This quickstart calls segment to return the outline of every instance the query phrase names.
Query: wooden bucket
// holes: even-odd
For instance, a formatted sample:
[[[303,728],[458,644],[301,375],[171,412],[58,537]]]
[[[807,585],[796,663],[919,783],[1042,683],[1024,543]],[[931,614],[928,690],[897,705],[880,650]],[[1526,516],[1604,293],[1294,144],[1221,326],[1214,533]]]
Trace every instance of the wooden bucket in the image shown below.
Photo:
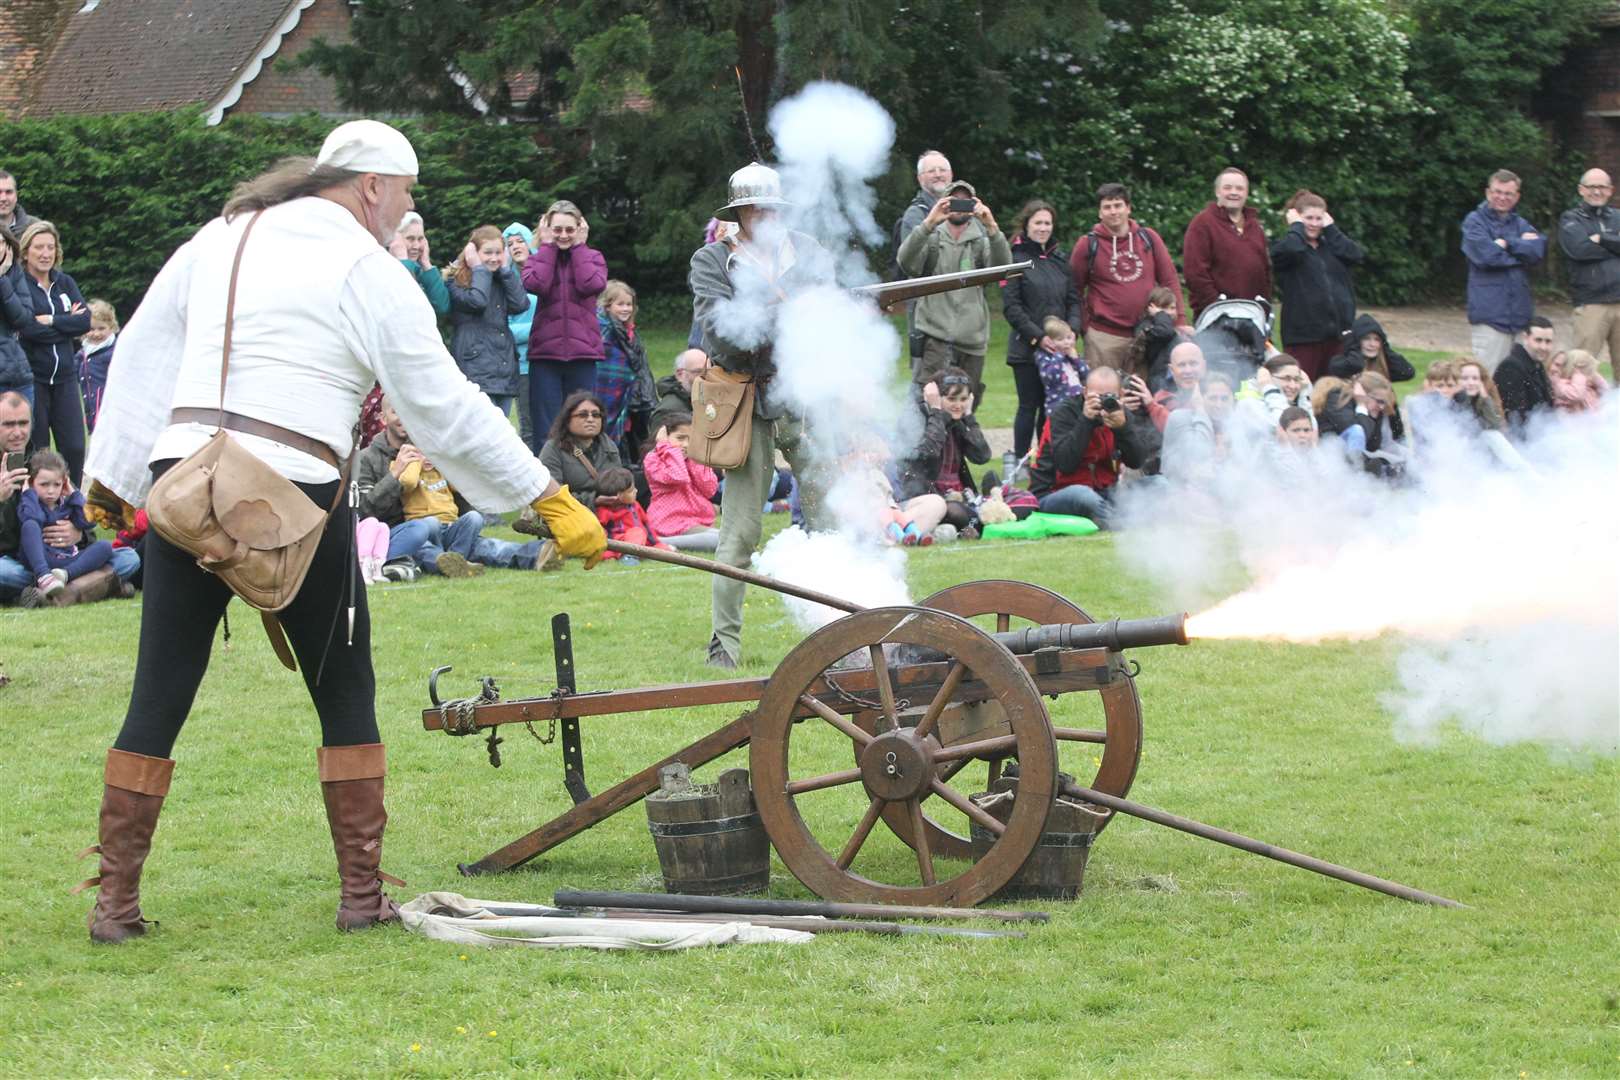
[[[645,798],[650,831],[657,851],[667,893],[725,895],[760,892],[769,886],[770,844],[754,803],[746,768],[723,771],[716,784],[692,785],[689,767],[677,763],[660,771],[660,790]]]
[[[1074,899],[1080,895],[1089,851],[1097,831],[1113,812],[1104,808],[1060,796],[1054,802],[1041,839],[1023,866],[993,898],[1011,900],[1046,899]],[[973,801],[999,820],[1006,821],[1010,815],[1018,782],[1016,776],[1003,776],[991,785],[991,791],[972,796]],[[975,860],[987,852],[995,836],[981,825],[973,823],[969,834]]]

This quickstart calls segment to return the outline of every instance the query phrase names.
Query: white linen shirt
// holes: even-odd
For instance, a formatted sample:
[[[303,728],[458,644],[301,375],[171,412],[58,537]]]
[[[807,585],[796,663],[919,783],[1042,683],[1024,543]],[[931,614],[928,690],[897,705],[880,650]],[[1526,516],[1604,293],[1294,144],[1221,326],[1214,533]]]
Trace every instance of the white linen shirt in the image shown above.
[[[349,450],[360,407],[374,380],[380,383],[416,445],[474,507],[501,512],[531,503],[549,485],[549,474],[490,400],[460,372],[442,343],[430,303],[406,270],[343,207],[327,199],[309,196],[266,209],[245,246],[238,283],[225,409],[307,435],[330,445],[341,460]],[[205,226],[167,261],[121,334],[85,472],[134,505],[140,505],[151,485],[150,462],[190,455],[215,431],[210,424],[169,424],[171,408],[217,407],[225,312],[232,261],[250,213],[228,222],[219,217]],[[338,475],[325,461],[269,440],[232,432],[232,437],[290,480],[327,483]]]

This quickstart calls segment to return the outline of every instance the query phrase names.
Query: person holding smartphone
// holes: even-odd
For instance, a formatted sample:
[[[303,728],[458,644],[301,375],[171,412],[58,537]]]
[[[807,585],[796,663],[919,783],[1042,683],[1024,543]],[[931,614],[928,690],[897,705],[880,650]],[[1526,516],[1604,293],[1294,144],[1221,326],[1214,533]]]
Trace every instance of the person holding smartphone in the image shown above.
[[[1119,370],[1105,366],[1090,369],[1083,395],[1066,399],[1054,409],[1043,431],[1029,484],[1042,512],[1088,517],[1100,527],[1106,528],[1121,467],[1143,468],[1159,451],[1161,437],[1145,415],[1126,409]]]

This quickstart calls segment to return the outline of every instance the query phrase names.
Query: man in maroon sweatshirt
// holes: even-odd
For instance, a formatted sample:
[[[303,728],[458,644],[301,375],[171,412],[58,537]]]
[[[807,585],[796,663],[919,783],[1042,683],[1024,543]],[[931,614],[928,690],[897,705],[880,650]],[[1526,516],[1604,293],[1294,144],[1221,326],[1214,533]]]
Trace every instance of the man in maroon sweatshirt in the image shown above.
[[[1128,190],[1122,183],[1107,183],[1098,188],[1099,222],[1075,245],[1069,260],[1076,291],[1083,295],[1082,319],[1087,365],[1125,368],[1137,322],[1144,317],[1150,293],[1159,286],[1169,288],[1175,296],[1175,323],[1185,325],[1186,313],[1176,269],[1165,243],[1156,231],[1134,220]]]
[[[1191,306],[1198,312],[1225,294],[1230,299],[1270,298],[1272,289],[1268,242],[1255,210],[1247,206],[1249,180],[1241,170],[1229,166],[1216,177],[1214,185],[1215,199],[1191,220],[1184,236],[1183,263]]]

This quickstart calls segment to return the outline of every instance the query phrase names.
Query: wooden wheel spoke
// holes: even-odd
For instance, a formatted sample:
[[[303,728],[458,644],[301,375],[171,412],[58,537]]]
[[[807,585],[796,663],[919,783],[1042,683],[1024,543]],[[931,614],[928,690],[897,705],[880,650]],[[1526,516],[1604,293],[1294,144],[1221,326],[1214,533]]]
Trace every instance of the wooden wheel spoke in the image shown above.
[[[800,696],[800,701],[828,723],[849,737],[859,746],[864,747],[872,741],[873,736],[858,727],[811,694],[805,693]]]
[[[1001,822],[963,795],[936,779],[932,783],[932,790],[946,801],[999,838],[1006,830],[1006,825]]]
[[[874,797],[853,833],[835,860],[836,866],[841,870],[848,870],[854,859],[879,819],[884,805],[884,800]]]
[[[921,797],[909,800],[907,804],[913,831],[915,850],[922,882],[926,886],[931,886],[937,883],[925,825],[921,809]]]
[[[1016,749],[1018,740],[1016,735],[1011,734],[988,739],[956,744],[942,749],[934,753],[933,758],[934,762],[962,760],[979,756],[1006,756]]]
[[[817,790],[849,784],[860,780],[863,774],[859,768],[854,768],[794,781],[788,781],[785,786],[786,795],[795,795]]]
[[[884,717],[888,722],[889,730],[897,729],[899,725],[894,693],[889,671],[881,643],[869,645],[868,650],[875,681],[878,689]]]
[[[1004,633],[1010,631],[1011,619],[1011,614],[1007,612],[999,612],[996,617],[996,627],[998,633]]]
[[[920,739],[931,733],[943,710],[950,700],[965,675],[967,668],[961,661],[957,661],[950,670],[924,715],[915,730],[916,737]]]
[[[1053,728],[1054,738],[1060,741],[1071,741],[1102,744],[1106,744],[1108,740],[1106,732],[1097,730],[1066,728]]]

